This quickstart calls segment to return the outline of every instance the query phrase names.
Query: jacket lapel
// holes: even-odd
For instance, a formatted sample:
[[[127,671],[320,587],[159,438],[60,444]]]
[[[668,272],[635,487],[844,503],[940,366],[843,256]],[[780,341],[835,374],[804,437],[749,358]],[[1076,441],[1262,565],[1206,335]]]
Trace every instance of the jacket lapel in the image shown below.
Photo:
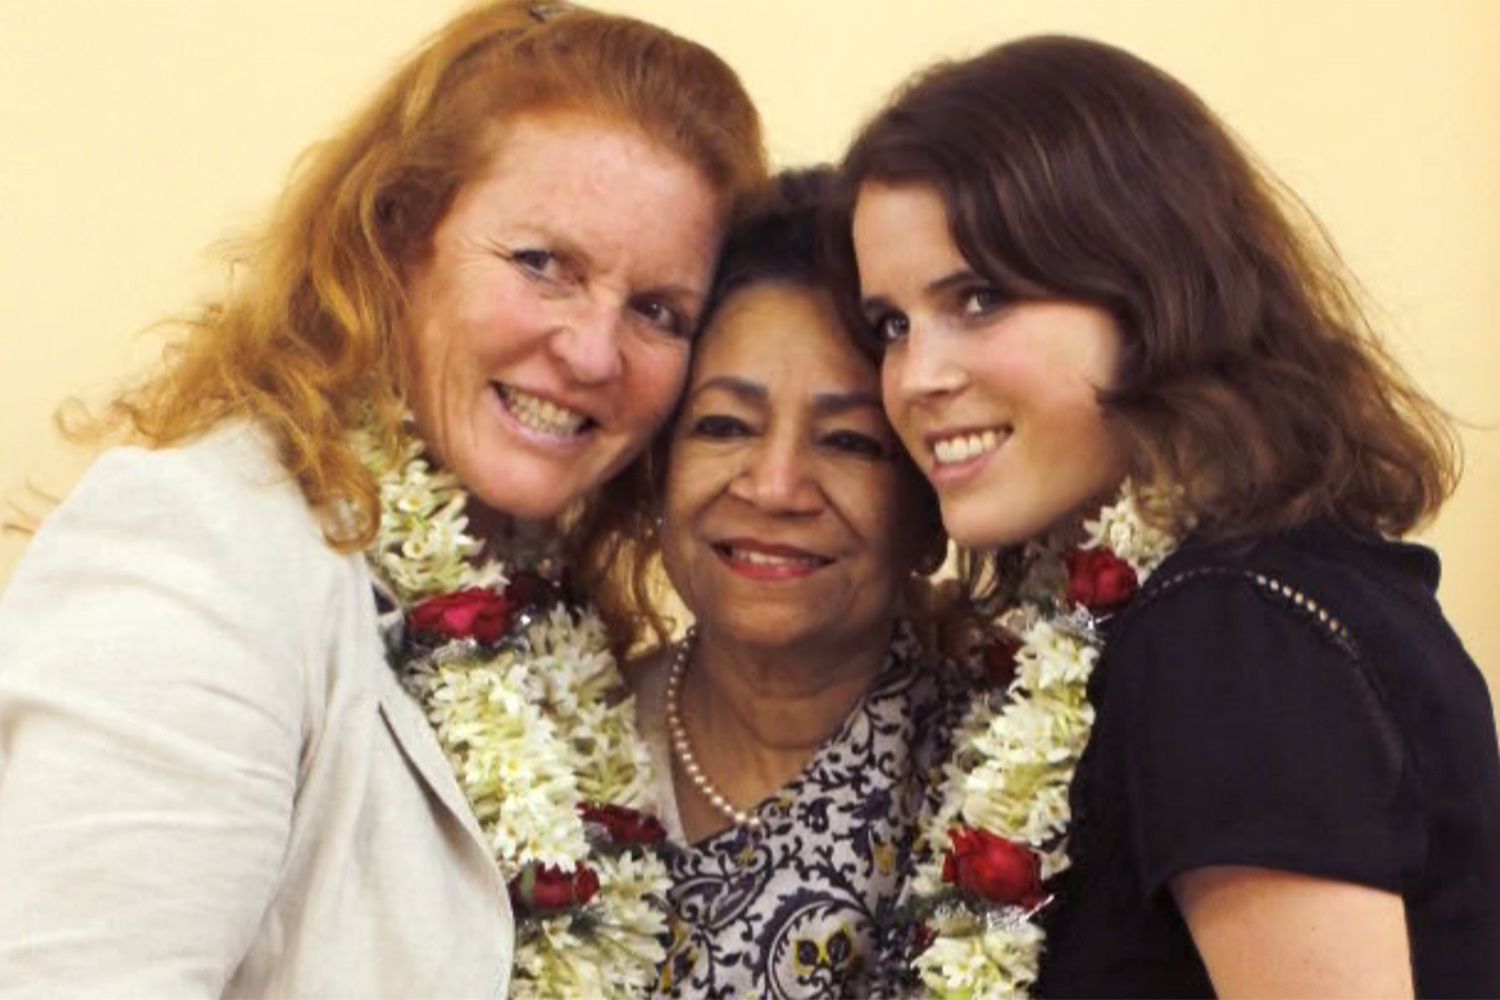
[[[379,696],[380,713],[405,758],[433,795],[452,812],[489,858],[494,856],[447,760],[444,756],[434,734],[416,702],[400,685],[391,670],[385,668]]]

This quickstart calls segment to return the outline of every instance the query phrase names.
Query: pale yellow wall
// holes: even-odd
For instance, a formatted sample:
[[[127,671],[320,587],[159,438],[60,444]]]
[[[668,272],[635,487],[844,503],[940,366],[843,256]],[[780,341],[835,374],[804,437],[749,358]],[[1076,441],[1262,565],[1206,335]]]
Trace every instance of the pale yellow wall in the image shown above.
[[[775,156],[782,164],[835,157],[854,126],[904,74],[939,55],[962,55],[1011,36],[1042,31],[1079,33],[1122,44],[1159,63],[1195,87],[1319,213],[1375,300],[1395,348],[1431,392],[1467,422],[1468,472],[1457,496],[1428,535],[1447,560],[1442,600],[1495,687],[1500,677],[1500,636],[1492,568],[1500,564],[1500,430],[1500,314],[1500,4],[1491,0],[1273,0],[1162,2],[1143,0],[638,0],[600,5],[650,18],[715,47],[740,70],[764,110]],[[78,466],[50,432],[49,412],[69,392],[97,392],[152,351],[136,332],[213,288],[219,276],[206,251],[215,240],[249,224],[274,194],[295,154],[348,111],[411,44],[463,4],[449,0],[0,0],[0,497],[15,497],[27,482],[64,492]],[[0,580],[6,579],[22,544],[0,540]]]

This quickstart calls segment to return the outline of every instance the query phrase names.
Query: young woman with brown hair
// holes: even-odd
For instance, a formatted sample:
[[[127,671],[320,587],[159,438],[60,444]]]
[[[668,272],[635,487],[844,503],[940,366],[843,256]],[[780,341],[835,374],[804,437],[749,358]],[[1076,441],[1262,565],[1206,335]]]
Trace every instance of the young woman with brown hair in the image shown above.
[[[905,444],[938,491],[949,534],[988,560],[1010,603],[994,635],[1016,657],[1016,680],[966,724],[930,845],[947,849],[944,870],[917,884],[916,911],[927,914],[914,965],[936,991],[1035,986],[1052,995],[1496,995],[1500,984],[1500,760],[1486,684],[1436,604],[1437,556],[1399,538],[1435,513],[1456,480],[1456,448],[1445,418],[1402,374],[1371,333],[1335,260],[1290,219],[1289,204],[1191,91],[1147,63],[1111,46],[1070,38],[1032,38],[923,73],[861,132],[844,162],[851,253],[865,322],[882,347],[885,405]]]

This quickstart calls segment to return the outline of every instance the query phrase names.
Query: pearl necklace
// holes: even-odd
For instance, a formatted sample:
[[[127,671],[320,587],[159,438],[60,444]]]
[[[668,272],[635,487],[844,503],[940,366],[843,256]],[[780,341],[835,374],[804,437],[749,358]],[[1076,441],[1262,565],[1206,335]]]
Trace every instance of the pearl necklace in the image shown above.
[[[682,685],[695,641],[697,630],[690,628],[675,653],[670,665],[666,682],[665,703],[667,728],[674,756],[694,785],[714,809],[737,826],[743,826],[757,833],[763,829],[763,821],[760,816],[739,809],[721,793],[704,771],[694,755],[682,717],[681,707]]]

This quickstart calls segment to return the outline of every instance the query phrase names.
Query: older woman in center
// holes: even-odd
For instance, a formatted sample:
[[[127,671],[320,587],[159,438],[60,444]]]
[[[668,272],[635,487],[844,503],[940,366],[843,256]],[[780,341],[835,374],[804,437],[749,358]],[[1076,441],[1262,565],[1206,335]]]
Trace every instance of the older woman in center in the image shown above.
[[[661,647],[634,672],[641,729],[657,759],[666,826],[686,846],[670,861],[678,932],[659,984],[663,992],[683,995],[842,996],[867,994],[878,978],[880,929],[889,922],[939,733],[950,681],[927,666],[910,629],[898,621],[905,594],[926,585],[917,567],[934,568],[945,548],[930,495],[902,454],[880,407],[878,373],[842,325],[819,270],[815,218],[824,175],[811,173],[781,177],[774,204],[730,237],[683,403],[657,458],[664,460],[658,522],[631,559],[617,561],[616,580],[637,583],[656,557],[696,623],[681,643]]]

